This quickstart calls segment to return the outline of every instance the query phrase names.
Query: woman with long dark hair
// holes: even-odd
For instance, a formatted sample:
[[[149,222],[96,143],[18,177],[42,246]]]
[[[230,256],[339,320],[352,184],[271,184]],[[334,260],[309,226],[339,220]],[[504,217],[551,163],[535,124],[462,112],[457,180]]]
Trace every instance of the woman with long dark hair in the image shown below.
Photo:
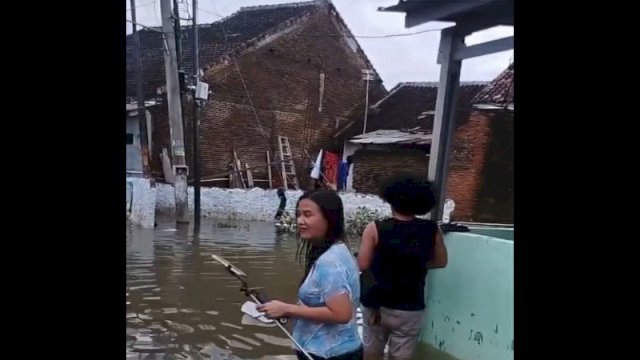
[[[298,201],[296,211],[300,244],[297,255],[304,267],[304,274],[298,292],[298,304],[290,304],[275,300],[258,307],[269,318],[289,317],[295,320],[293,336],[300,345],[316,359],[349,360],[362,359],[363,354],[361,341],[357,330],[356,313],[360,300],[360,287],[358,266],[346,243],[344,225],[344,214],[342,200],[336,192],[328,190],[320,190],[304,193]],[[302,353],[298,352],[298,358],[304,359]]]

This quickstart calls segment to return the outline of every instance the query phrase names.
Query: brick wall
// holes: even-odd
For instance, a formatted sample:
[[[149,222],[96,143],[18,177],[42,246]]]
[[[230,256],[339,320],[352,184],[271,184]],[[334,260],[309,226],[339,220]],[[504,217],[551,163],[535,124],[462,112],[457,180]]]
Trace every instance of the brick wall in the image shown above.
[[[363,149],[357,150],[354,154],[354,174],[353,187],[356,192],[368,194],[379,194],[379,187],[386,177],[398,172],[407,173],[422,177],[426,180],[428,167],[428,158],[425,151],[410,149],[403,149],[393,146],[389,146],[387,150],[377,150]]]
[[[513,223],[513,197],[514,175],[514,119],[512,113],[503,112],[494,114],[491,121],[491,128],[492,136],[487,147],[486,157],[482,175],[482,180],[478,194],[475,215],[477,221],[495,223]]]
[[[164,101],[160,104],[149,108],[152,124],[153,122],[152,133],[152,144],[150,164],[152,176],[156,178],[162,178],[164,177],[160,155],[164,146],[171,157],[171,152],[169,130],[166,101]]]
[[[478,192],[480,188],[482,171],[485,161],[485,152],[491,135],[490,126],[492,115],[478,112],[472,112],[470,116],[457,127],[451,155],[449,173],[447,181],[447,196],[455,201],[456,208],[452,216],[458,221],[476,221],[475,212]]]
[[[255,50],[245,54],[238,59],[242,80],[232,60],[227,66],[210,70],[205,76],[213,93],[205,108],[200,111],[200,141],[202,178],[218,177],[227,170],[227,165],[232,158],[233,145],[241,162],[251,165],[254,178],[267,179],[266,150],[270,148],[273,159],[277,150],[276,135],[288,136],[291,145],[301,186],[309,186],[308,168],[309,160],[304,155],[304,148],[313,158],[321,147],[329,142],[331,133],[335,130],[335,117],[345,113],[364,98],[364,84],[361,80],[361,69],[367,66],[364,59],[352,50],[342,37],[317,37],[318,28],[325,34],[333,27],[335,33],[339,33],[334,16],[327,11],[317,11],[303,24],[295,25],[283,35]],[[163,146],[169,148],[169,136],[165,114],[157,114],[154,118],[154,154],[157,155]],[[188,162],[191,167],[191,116],[186,116],[186,126],[185,130]],[[323,110],[318,112],[320,93],[320,71],[324,72]],[[154,156],[152,163],[154,172],[162,173],[160,161]],[[243,86],[243,79],[257,113],[258,121]],[[278,178],[273,168],[274,179]]]
[[[447,184],[447,196],[453,198],[457,204],[453,215],[455,219],[462,221],[493,222],[498,223],[513,223],[513,156],[513,115],[505,113],[474,112],[461,124],[456,131]]]
[[[456,207],[453,215],[455,220],[484,222],[513,223],[513,115],[505,113],[473,112],[467,116],[466,112],[459,116],[451,157],[447,187],[447,197],[455,199]],[[425,151],[400,149],[389,146],[389,150],[358,150],[354,155],[354,178],[353,187],[357,192],[373,194],[377,194],[380,182],[386,176],[399,172],[409,172],[426,178],[428,170],[428,159],[425,155]]]

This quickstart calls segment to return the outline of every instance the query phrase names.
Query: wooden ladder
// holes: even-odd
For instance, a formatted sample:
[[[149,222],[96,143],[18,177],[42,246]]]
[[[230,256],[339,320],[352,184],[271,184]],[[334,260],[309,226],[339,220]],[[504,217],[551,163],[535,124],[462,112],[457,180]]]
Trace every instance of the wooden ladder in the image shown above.
[[[288,138],[283,136],[277,136],[277,138],[281,163],[281,174],[283,182],[283,186],[285,190],[290,189],[290,185],[294,190],[299,190],[299,185],[293,160]]]

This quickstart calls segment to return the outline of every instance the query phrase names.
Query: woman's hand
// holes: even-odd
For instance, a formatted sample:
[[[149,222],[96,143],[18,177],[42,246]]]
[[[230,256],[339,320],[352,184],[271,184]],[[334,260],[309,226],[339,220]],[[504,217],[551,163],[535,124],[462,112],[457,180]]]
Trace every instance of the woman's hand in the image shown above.
[[[291,305],[277,300],[272,300],[262,305],[258,305],[257,310],[264,313],[267,318],[274,319],[285,317],[288,315]]]

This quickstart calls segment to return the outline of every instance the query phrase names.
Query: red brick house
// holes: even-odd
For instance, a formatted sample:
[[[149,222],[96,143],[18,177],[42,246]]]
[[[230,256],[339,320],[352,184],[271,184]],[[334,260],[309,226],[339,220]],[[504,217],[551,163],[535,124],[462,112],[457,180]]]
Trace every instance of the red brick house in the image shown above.
[[[447,196],[456,201],[455,219],[461,221],[504,223],[513,223],[513,66],[511,66],[490,83],[461,83],[456,111],[456,129],[447,184]],[[334,133],[335,144],[344,143],[344,156],[353,155],[352,186],[355,191],[365,193],[377,193],[380,180],[391,173],[407,171],[427,177],[431,138],[437,91],[437,83],[400,83],[390,91],[388,95],[370,108],[365,135],[362,134],[364,122],[362,118],[350,122]]]
[[[482,222],[513,224],[514,151],[514,68],[512,64],[472,99],[474,109],[467,120],[457,128],[447,185],[449,194],[456,202],[455,219]]]
[[[379,184],[384,177],[399,171],[408,171],[426,176],[428,168],[428,155],[430,151],[431,136],[437,91],[437,83],[427,82],[404,82],[395,86],[388,95],[370,107],[368,117],[365,136],[364,134],[364,116],[359,117],[333,134],[337,144],[344,144],[343,158],[353,154],[353,170],[351,176],[353,190],[363,193],[377,193]],[[474,82],[466,83],[462,82],[458,97],[457,117],[467,119],[472,108],[471,99],[483,89],[486,83]]]
[[[301,186],[308,186],[309,171],[307,153],[313,158],[319,149],[331,144],[331,136],[343,117],[365,100],[365,87],[361,70],[374,68],[330,1],[317,0],[299,3],[246,7],[215,23],[198,26],[200,63],[212,94],[200,114],[200,139],[202,179],[225,178],[234,148],[242,164],[248,163],[252,169],[254,179],[267,179],[266,151],[270,150],[272,158],[277,150],[276,136],[287,136],[290,142]],[[161,102],[150,110],[153,126],[153,143],[151,165],[154,176],[162,179],[162,163],[159,155],[163,148],[171,149],[166,102],[162,33],[144,29],[140,33],[141,41],[145,97]],[[183,27],[181,59],[187,74],[192,74],[192,27]],[[191,140],[192,123],[191,106],[186,100],[184,118],[188,166],[192,167]],[[135,98],[134,64],[129,42],[127,38],[127,97]],[[379,79],[370,83],[370,99],[381,99],[387,92]],[[229,185],[227,181],[214,180],[204,184],[225,187]],[[263,188],[266,183],[255,183]]]

